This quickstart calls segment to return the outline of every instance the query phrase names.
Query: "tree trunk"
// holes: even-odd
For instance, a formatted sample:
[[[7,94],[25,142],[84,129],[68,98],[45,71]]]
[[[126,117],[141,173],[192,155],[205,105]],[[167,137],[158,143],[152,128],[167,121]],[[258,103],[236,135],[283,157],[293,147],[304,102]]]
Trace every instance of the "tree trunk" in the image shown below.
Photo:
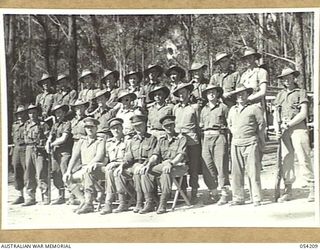
[[[68,33],[69,53],[69,73],[72,85],[75,87],[78,92],[78,86],[77,81],[78,77],[77,66],[77,35],[76,20],[76,16],[71,14],[68,18],[69,34]]]
[[[304,44],[303,31],[303,18],[302,13],[293,13],[293,20],[294,24],[293,25],[293,29],[294,45],[295,55],[296,69],[300,72],[300,76],[298,78],[298,83],[301,88],[306,89],[306,81],[305,60]]]
[[[98,21],[94,15],[90,15],[91,19],[94,33],[94,38],[96,51],[102,66],[105,70],[107,67],[107,60],[105,55],[104,50],[102,46],[101,39],[99,33],[99,27],[100,25]]]

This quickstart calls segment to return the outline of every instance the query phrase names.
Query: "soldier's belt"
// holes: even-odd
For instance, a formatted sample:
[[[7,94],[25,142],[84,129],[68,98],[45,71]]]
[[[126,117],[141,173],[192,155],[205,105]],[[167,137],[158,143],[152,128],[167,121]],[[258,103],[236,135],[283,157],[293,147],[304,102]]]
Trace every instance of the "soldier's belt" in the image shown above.
[[[36,146],[38,144],[36,143],[27,143],[24,145],[29,146]]]
[[[144,163],[146,160],[146,158],[142,159],[140,159],[134,160],[134,163]]]
[[[21,146],[19,147],[23,146],[26,146],[26,144],[24,143],[18,143],[11,146]]]
[[[178,133],[186,134],[189,133],[196,133],[196,131],[188,129],[180,129],[182,130],[178,130]]]
[[[225,134],[225,131],[221,130],[206,130],[205,132],[204,130],[204,135],[216,135]]]
[[[151,130],[160,131],[166,131],[164,129],[152,128],[151,129]]]

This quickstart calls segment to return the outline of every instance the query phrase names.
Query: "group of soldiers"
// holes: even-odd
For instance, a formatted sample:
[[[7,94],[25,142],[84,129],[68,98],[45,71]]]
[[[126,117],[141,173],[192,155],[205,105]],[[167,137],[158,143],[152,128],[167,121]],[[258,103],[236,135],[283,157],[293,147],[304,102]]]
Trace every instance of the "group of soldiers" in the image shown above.
[[[178,65],[171,66],[166,71],[159,65],[149,65],[144,72],[130,71],[124,78],[127,88],[123,89],[118,88],[119,72],[106,69],[98,87],[96,83],[97,76],[89,70],[83,70],[79,80],[81,92],[74,90],[67,75],[59,75],[57,80],[45,73],[38,82],[43,90],[36,98],[35,103],[26,106],[20,105],[15,113],[16,119],[12,129],[12,135],[14,144],[12,160],[15,172],[15,181],[19,196],[13,203],[25,206],[36,205],[36,188],[41,190],[43,204],[78,204],[76,213],[80,214],[94,212],[93,200],[97,200],[104,205],[100,213],[104,214],[127,211],[131,205],[135,205],[133,212],[142,214],[155,211],[159,214],[165,213],[174,178],[185,176],[180,188],[187,198],[187,187],[191,186],[190,200],[192,205],[198,203],[199,176],[202,172],[204,183],[208,188],[208,197],[204,203],[233,206],[245,204],[245,172],[247,173],[251,200],[254,206],[260,206],[262,199],[260,172],[265,143],[265,133],[266,125],[264,104],[268,83],[268,72],[257,64],[262,55],[252,48],[247,48],[240,59],[246,67],[246,71],[242,74],[235,70],[232,63],[232,55],[224,52],[218,53],[214,64],[219,67],[219,72],[206,79],[204,75],[207,68],[206,64],[194,63],[189,71],[192,81],[185,81],[186,71]],[[306,125],[308,102],[306,91],[298,87],[295,80],[300,72],[286,67],[278,77],[283,82],[284,88],[276,97],[275,104],[279,115],[275,116],[275,128],[277,137],[281,138],[282,156],[282,177],[286,186],[278,202],[284,202],[292,199],[292,185],[295,180],[294,157],[296,153],[300,168],[310,189],[308,201],[314,201],[314,183],[313,166],[310,159],[310,150],[308,132]],[[51,178],[59,193],[58,198],[51,202]],[[114,210],[115,200],[119,200],[119,206]],[[65,196],[65,191],[69,192],[69,200]],[[54,86],[57,92],[51,92]]]

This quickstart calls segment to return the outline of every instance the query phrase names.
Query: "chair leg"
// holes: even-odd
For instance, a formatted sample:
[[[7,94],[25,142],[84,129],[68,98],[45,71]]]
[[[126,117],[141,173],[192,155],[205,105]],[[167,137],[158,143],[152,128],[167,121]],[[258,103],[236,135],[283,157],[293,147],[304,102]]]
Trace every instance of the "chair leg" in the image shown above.
[[[171,210],[174,211],[174,209],[175,209],[178,198],[179,192],[188,206],[191,206],[191,204],[188,197],[186,195],[181,188],[182,183],[183,179],[183,176],[180,176],[179,179],[179,183],[174,177],[173,181],[177,188],[177,190],[176,190],[174,199],[173,204]]]

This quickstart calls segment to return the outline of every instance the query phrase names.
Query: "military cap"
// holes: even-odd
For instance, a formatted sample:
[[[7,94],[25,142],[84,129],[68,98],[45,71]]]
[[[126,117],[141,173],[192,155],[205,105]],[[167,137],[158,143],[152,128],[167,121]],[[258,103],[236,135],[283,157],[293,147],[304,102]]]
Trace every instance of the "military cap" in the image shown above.
[[[52,83],[54,82],[52,81],[54,78],[54,77],[46,73],[43,73],[42,77],[41,78],[37,83],[38,85],[42,87],[42,85],[44,82],[45,81],[49,79],[51,80],[51,84]]]
[[[127,90],[123,90],[119,93],[118,98],[118,102],[121,102],[122,98],[127,97],[127,96],[131,98],[131,100],[135,100],[137,97],[138,96],[134,93],[130,92]]]
[[[141,123],[146,123],[147,121],[147,117],[143,115],[135,115],[130,118],[131,123],[133,126],[143,124]]]
[[[65,112],[69,110],[69,106],[66,104],[58,104],[54,106],[51,111],[54,112],[55,112],[60,109],[64,110]]]
[[[109,99],[111,94],[110,93],[110,92],[105,89],[101,90],[99,90],[92,99],[93,100],[98,98],[99,97],[103,96],[103,95],[108,99]]]
[[[300,72],[296,70],[294,70],[290,68],[285,68],[281,71],[283,72],[278,76],[277,77],[277,78],[281,78],[287,76],[291,74],[293,74],[294,77],[296,77],[300,75]]]
[[[87,101],[85,101],[81,99],[77,99],[74,103],[69,106],[75,107],[77,106],[84,105],[89,106],[89,102]]]
[[[224,58],[230,58],[231,56],[232,55],[225,52],[218,52],[215,57],[216,60],[215,61],[213,64],[215,65],[219,63],[219,61],[223,59]]]
[[[79,81],[81,81],[86,77],[90,75],[93,76],[95,75],[92,71],[88,69],[84,69],[82,72],[80,78],[79,76]]]
[[[173,95],[177,97],[178,97],[178,91],[185,88],[189,90],[191,92],[193,91],[194,87],[193,83],[191,82],[187,83],[183,83],[179,84],[175,90],[173,91]]]
[[[121,124],[122,126],[123,122],[123,119],[115,117],[116,118],[113,118],[108,121],[108,125],[110,129],[115,126]]]
[[[27,111],[29,111],[35,109],[38,111],[39,111],[39,106],[32,104],[30,104],[26,110]]]
[[[25,107],[23,105],[19,105],[17,108],[17,112],[16,110],[15,114],[21,113],[26,111]]]
[[[98,127],[97,134],[99,133],[102,134],[109,134],[109,131],[110,133],[109,127],[105,126],[101,127]]]
[[[151,91],[150,91],[148,95],[150,100],[153,101],[154,101],[154,96],[155,92],[159,91],[163,91],[164,95],[164,99],[165,99],[169,96],[170,92],[169,88],[165,86],[157,86]]]
[[[249,56],[253,55],[257,58],[255,59],[260,59],[262,55],[255,50],[257,49],[252,48],[248,48],[244,51],[244,55],[239,59],[243,59]]]
[[[148,65],[147,69],[144,70],[144,75],[147,76],[151,70],[155,70],[157,71],[159,76],[163,73],[163,69],[160,65],[156,64],[152,64]]]
[[[197,62],[194,62],[189,70],[189,72],[196,71],[203,68],[204,69],[206,69],[208,66],[205,64]]]
[[[100,81],[104,81],[109,75],[113,75],[115,79],[115,81],[118,81],[120,75],[119,71],[115,70],[111,71],[113,70],[107,70],[109,69],[105,70],[103,76]]]
[[[99,120],[96,119],[91,117],[88,117],[84,119],[83,122],[85,123],[84,127],[88,127],[97,126],[100,124]]]
[[[69,80],[70,79],[69,75],[61,74],[59,74],[57,78],[56,82],[58,82],[65,79],[65,80]]]
[[[253,88],[249,87],[250,88],[247,88],[243,85],[239,85],[235,90],[231,92],[231,96],[237,95],[238,94],[244,91],[247,91],[250,96],[253,92]]]
[[[170,66],[168,70],[165,73],[166,76],[169,77],[172,71],[175,71],[179,73],[181,79],[183,79],[185,76],[185,70],[177,65],[174,65]]]
[[[221,97],[223,93],[223,89],[219,86],[215,85],[211,84],[213,85],[209,85],[202,91],[202,95],[206,97],[207,90],[208,91],[212,89],[216,89],[217,90],[219,94],[219,98]]]
[[[137,80],[139,84],[142,80],[142,72],[138,71],[131,71],[126,75],[124,77],[125,82],[128,82],[129,81],[129,77],[135,75],[137,76],[138,80]]]
[[[169,124],[173,124],[175,123],[175,119],[176,117],[172,115],[167,115],[163,117],[158,121],[164,126],[169,125]]]

